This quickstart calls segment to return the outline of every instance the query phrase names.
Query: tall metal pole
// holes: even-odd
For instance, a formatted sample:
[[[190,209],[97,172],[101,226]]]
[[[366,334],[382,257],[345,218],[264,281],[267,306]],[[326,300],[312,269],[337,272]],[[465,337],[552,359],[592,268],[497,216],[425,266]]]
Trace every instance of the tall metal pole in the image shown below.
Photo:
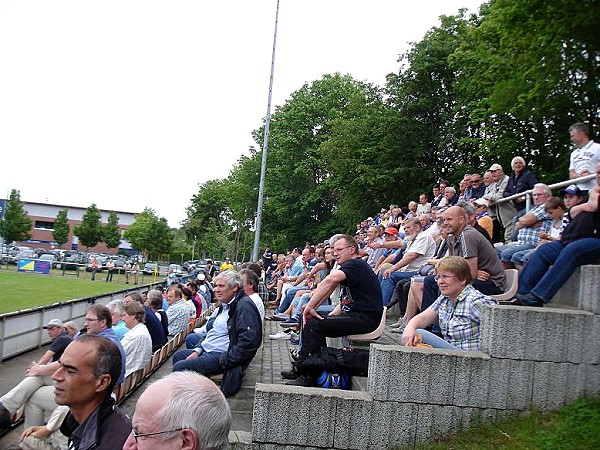
[[[277,31],[279,8],[279,0],[277,0],[273,43],[271,65],[270,78],[268,96],[268,102],[263,145],[262,154],[261,175],[260,180],[258,201],[255,228],[255,235],[251,261],[258,261],[260,238],[262,222],[262,215],[264,196],[264,189],[266,170],[268,144],[270,121],[271,111],[272,91],[274,74]]]

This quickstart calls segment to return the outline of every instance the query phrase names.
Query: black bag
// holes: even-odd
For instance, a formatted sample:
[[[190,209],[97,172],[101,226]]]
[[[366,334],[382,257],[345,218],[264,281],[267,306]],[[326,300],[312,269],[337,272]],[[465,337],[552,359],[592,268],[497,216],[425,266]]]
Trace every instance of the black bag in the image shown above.
[[[297,369],[301,372],[320,372],[323,370],[336,373],[342,373],[346,372],[351,375],[358,376],[367,376],[368,372],[369,356],[369,349],[356,349],[350,348],[346,349],[342,349],[327,347],[322,347],[320,353],[310,356],[297,364]]]
[[[222,392],[225,397],[229,397],[235,395],[239,391],[241,387],[244,374],[244,368],[240,365],[232,367],[224,372],[220,387]]]

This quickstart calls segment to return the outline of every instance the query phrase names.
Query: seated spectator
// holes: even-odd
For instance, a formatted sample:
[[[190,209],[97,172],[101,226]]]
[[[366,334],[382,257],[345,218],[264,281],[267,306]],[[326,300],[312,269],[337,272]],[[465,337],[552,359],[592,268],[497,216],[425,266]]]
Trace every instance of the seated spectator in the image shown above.
[[[380,288],[382,293],[383,305],[387,306],[390,301],[397,283],[400,279],[410,278],[418,274],[419,269],[423,263],[434,255],[436,245],[432,237],[422,231],[421,224],[419,219],[410,219],[405,225],[406,240],[408,243],[401,260],[379,275]]]
[[[531,306],[543,306],[551,301],[556,293],[566,282],[579,265],[597,263],[600,258],[600,215],[599,211],[600,191],[600,162],[596,166],[596,180],[598,184],[589,192],[589,200],[585,203],[574,206],[568,211],[572,221],[562,232],[561,240],[549,242],[532,253],[519,276],[518,294],[514,303],[518,305]]]
[[[379,259],[383,254],[386,250],[378,246],[385,240],[380,235],[381,231],[379,226],[371,226],[367,232],[367,238],[366,243],[364,249],[361,253],[361,255],[366,255],[366,261],[369,266],[374,270]],[[415,210],[416,208],[416,202],[415,204]]]
[[[166,376],[148,386],[137,402],[132,420],[133,430],[122,449],[128,450],[142,448],[139,443],[152,442],[152,449],[172,449],[175,442],[180,444],[177,448],[192,450],[215,450],[228,447],[228,436],[231,425],[231,415],[229,405],[214,383],[206,378],[190,372],[178,372]],[[165,430],[174,430],[166,434]]]
[[[267,305],[269,300],[269,292],[267,287],[263,281],[261,276],[262,272],[258,264],[254,263],[245,263],[242,265],[242,269],[248,269],[253,271],[259,277],[258,286],[256,291],[262,300],[264,305]],[[263,316],[264,319],[264,313]]]
[[[455,188],[451,186],[447,186],[444,191],[444,196],[446,201],[443,206],[449,207],[450,206],[456,205],[458,201],[458,196]]]
[[[471,183],[472,185],[470,197],[467,201],[471,201],[480,198],[485,194],[485,190],[486,186],[482,181],[482,176],[476,173],[471,175]],[[491,183],[491,177],[490,180]]]
[[[489,234],[487,230],[480,226],[477,220],[477,216],[475,207],[471,203],[463,202],[463,203],[456,204],[461,207],[465,212],[467,216],[467,223],[482,234],[483,236],[491,242],[491,234]]]
[[[431,205],[432,207],[439,206],[440,203],[443,198],[443,194],[440,189],[440,186],[437,184],[432,187],[432,198]]]
[[[212,286],[207,277],[204,273],[200,273],[196,279],[197,291],[200,298],[202,307],[202,311],[206,311],[210,306],[212,302],[213,290]]]
[[[265,313],[264,304],[261,298],[257,292],[258,289],[259,279],[255,272],[249,269],[242,269],[240,272],[243,282],[243,289],[246,295],[253,301],[256,306],[261,318],[261,322],[265,317]]]
[[[406,215],[405,220],[409,220],[409,219],[417,217],[417,203],[414,201],[410,201],[408,205],[408,211]]]
[[[129,330],[123,320],[124,308],[125,304],[124,300],[120,299],[115,299],[108,302],[106,306],[111,313],[111,317],[113,325],[112,327],[118,339],[121,340],[124,336]]]
[[[477,222],[487,233],[490,240],[493,236],[493,221],[488,212],[489,202],[488,200],[481,198],[477,198],[474,202],[475,206],[476,218]]]
[[[138,292],[130,292],[125,298],[125,303],[133,301],[138,303],[144,307],[146,316],[145,317],[145,323],[152,340],[152,349],[154,351],[162,347],[167,341],[167,336],[164,332],[161,322],[156,316],[153,310],[149,306],[145,305],[143,298]]]
[[[189,322],[190,310],[187,304],[183,299],[181,289],[172,286],[167,291],[167,303],[170,305],[166,312],[168,320],[168,333],[171,337],[188,328],[187,327]]]
[[[372,270],[365,261],[360,258],[357,243],[351,236],[343,235],[333,243],[334,257],[340,266],[339,270],[332,271],[315,289],[310,300],[303,310],[302,317],[304,324],[302,336],[302,345],[299,356],[300,363],[311,355],[320,352],[321,347],[326,346],[326,337],[339,337],[354,333],[367,333],[376,329],[380,323],[383,310],[381,296],[381,291],[377,278]],[[340,303],[324,318],[316,311],[320,304],[326,300],[337,286],[341,286]],[[293,371],[282,373],[283,376],[293,380],[288,383],[304,386],[310,386],[315,383],[310,374],[304,374]]]
[[[182,293],[182,297],[186,304],[187,304],[189,311],[189,318],[195,318],[196,316],[197,311],[196,306],[197,305],[193,299],[192,298],[192,291],[186,286],[181,286],[180,288]]]
[[[198,287],[196,279],[188,281],[186,287],[190,292],[190,299],[194,306],[194,317],[200,317],[204,309],[204,303],[201,296],[198,292]],[[181,294],[184,294],[183,289]]]
[[[472,280],[471,269],[466,259],[458,256],[444,257],[439,263],[436,270],[436,277],[441,294],[439,298],[429,308],[412,318],[407,325],[402,336],[402,345],[415,346],[417,334],[421,335],[424,343],[437,348],[469,350],[480,350],[480,318],[483,305],[493,305],[497,303],[495,300],[480,293],[470,284]],[[425,330],[425,328],[432,325],[438,321],[443,339]]]
[[[67,335],[73,339],[79,336],[80,334],[80,330],[76,323],[73,321],[69,321],[65,323],[64,322],[64,326],[66,333],[67,331]]]
[[[394,257],[403,249],[397,248],[389,248],[382,246],[384,251],[377,262],[375,269],[375,273],[378,274],[383,270],[384,271],[388,269],[396,262]],[[398,240],[398,230],[393,227],[389,227],[384,230],[383,235],[384,242],[388,243],[390,242],[394,242]],[[330,250],[331,256],[332,258],[332,250]]]
[[[147,328],[144,324],[146,314],[143,306],[136,302],[129,302],[124,307],[123,319],[129,331],[123,338],[121,342],[126,354],[126,376],[139,370],[144,368],[149,362],[152,356],[152,341]]]
[[[552,219],[544,209],[544,204],[551,196],[551,191],[546,184],[539,183],[534,187],[533,194],[534,208],[519,219],[515,225],[515,231],[517,231],[517,241],[500,246],[496,248],[499,256],[505,268],[514,268],[518,265],[522,265],[523,258],[540,243],[540,232],[545,232],[549,231],[552,223]]]
[[[6,394],[0,397],[0,430],[4,430],[10,428],[12,422],[11,418],[41,387],[54,385],[51,376],[59,367],[59,360],[67,346],[71,343],[72,339],[69,337],[64,329],[63,322],[58,319],[51,319],[43,328],[47,330],[51,343],[48,349],[37,362],[32,362],[25,373],[26,377],[15,387]],[[43,424],[43,412],[41,415],[26,417],[25,424],[26,428],[31,426]]]
[[[208,377],[225,372],[224,381],[221,386],[226,396],[233,395],[240,389],[244,371],[254,357],[262,342],[262,322],[258,311],[254,303],[242,290],[242,276],[236,271],[226,271],[218,275],[215,279],[215,296],[220,304],[213,326],[199,346],[192,350],[180,350],[173,356],[173,371],[191,370]],[[230,378],[230,383],[225,383],[226,376]],[[233,371],[229,376],[227,371]]]
[[[562,228],[565,211],[562,200],[558,197],[551,197],[544,203],[544,208],[546,212],[552,219],[552,225],[549,231],[544,232],[540,232],[540,242],[536,248],[548,242],[555,240],[559,240],[562,233]]]
[[[166,312],[162,308],[162,301],[163,299],[162,294],[159,290],[153,289],[148,292],[148,304],[149,308],[153,311],[155,315],[160,322],[162,326],[164,333],[164,337],[168,336],[168,320]]]
[[[428,198],[426,193],[421,193],[419,197],[419,203],[417,207],[416,215],[419,217],[424,214],[429,214],[431,211],[431,203],[428,202]]]

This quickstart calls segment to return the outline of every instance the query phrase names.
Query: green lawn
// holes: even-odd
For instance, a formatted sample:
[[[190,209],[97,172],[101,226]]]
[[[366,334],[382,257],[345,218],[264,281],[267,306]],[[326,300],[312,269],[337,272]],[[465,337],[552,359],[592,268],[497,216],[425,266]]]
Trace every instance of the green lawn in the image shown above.
[[[583,398],[559,410],[543,414],[535,411],[520,418],[510,418],[493,423],[479,424],[467,431],[455,434],[435,442],[419,446],[418,449],[437,450],[447,449],[460,450],[469,450],[473,449],[484,450],[569,450],[600,449],[600,399]]]
[[[96,273],[96,281],[91,282],[91,273],[80,271],[79,277],[73,276],[74,272],[66,272],[70,275],[63,276],[61,270],[52,270],[50,275],[45,275],[16,272],[15,266],[2,265],[0,269],[0,313],[12,312],[37,306],[41,306],[59,302],[122,290],[132,286],[131,284],[125,284],[123,274],[115,274],[112,283],[105,283],[106,272]],[[143,284],[151,283],[154,279],[150,276],[139,276],[139,282]]]

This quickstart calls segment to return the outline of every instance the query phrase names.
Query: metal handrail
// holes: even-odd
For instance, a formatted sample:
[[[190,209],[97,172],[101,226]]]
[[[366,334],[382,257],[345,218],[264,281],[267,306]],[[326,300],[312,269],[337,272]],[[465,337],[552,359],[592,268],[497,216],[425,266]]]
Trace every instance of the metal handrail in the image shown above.
[[[590,174],[592,175],[587,175],[573,179],[571,179],[548,185],[549,189],[556,189],[568,186],[572,184],[576,184],[580,182],[585,182],[596,178],[596,174]],[[529,211],[532,203],[532,195],[533,189],[506,197],[494,202],[494,205],[496,205],[510,201],[523,196],[524,194],[526,197],[526,210]]]

